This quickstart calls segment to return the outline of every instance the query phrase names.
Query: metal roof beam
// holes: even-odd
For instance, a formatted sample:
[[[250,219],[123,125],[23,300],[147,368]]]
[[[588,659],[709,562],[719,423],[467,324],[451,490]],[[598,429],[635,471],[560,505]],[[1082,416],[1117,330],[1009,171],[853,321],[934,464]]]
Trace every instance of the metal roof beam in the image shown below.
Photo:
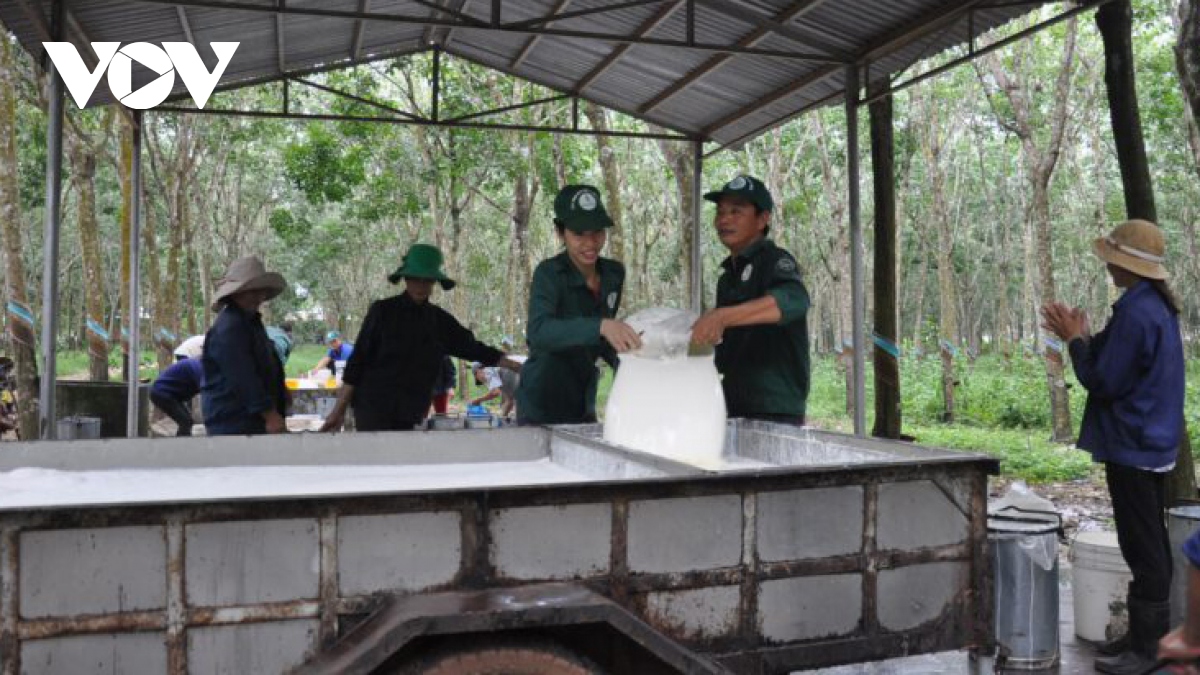
[[[639,114],[646,114],[652,111],[700,79],[718,69],[732,58],[732,54],[722,54],[713,57],[697,68],[659,93],[639,109]],[[786,24],[816,9],[829,0],[801,0],[774,17],[775,22]],[[760,27],[737,42],[738,48],[753,48],[772,33],[768,28]]]
[[[356,59],[360,58],[362,50],[362,46],[365,34],[366,22],[362,19],[357,19],[354,26],[352,42],[350,52],[350,59]],[[359,0],[358,9],[359,13],[365,13],[369,10],[370,0]]]
[[[287,72],[286,63],[286,54],[285,39],[283,21],[283,14],[275,14],[275,27],[277,66],[278,72],[283,73]]]
[[[196,46],[195,38],[188,18],[184,7],[177,6],[176,11],[180,26],[188,42]]]
[[[573,89],[577,94],[583,92],[598,78],[611,68],[633,47],[629,43],[617,47],[599,64],[579,80]],[[633,35],[636,37],[644,37],[656,29],[671,16],[684,4],[685,0],[673,0],[675,1],[660,8],[658,12],[640,25]]]
[[[518,53],[516,57],[510,62],[510,67],[515,68],[519,68],[532,50],[540,40],[540,36],[535,35],[529,38]],[[570,4],[571,0],[558,0],[547,17],[552,17],[559,14]],[[550,25],[551,21],[546,21],[546,25]]]
[[[342,90],[298,77],[289,77],[287,81],[291,81],[350,100],[370,106],[380,110],[393,113],[407,118],[414,121],[423,122],[428,120],[424,117],[386,104],[361,97]]]
[[[226,116],[241,116],[257,118],[304,120],[373,122],[436,127],[508,130],[513,131],[529,131],[581,135],[626,138],[657,139],[677,141],[690,140],[689,135],[611,130],[578,129],[567,127],[487,123],[437,121],[422,119],[415,120],[392,117],[351,116],[331,114],[293,113],[266,111],[231,110],[211,108],[181,108],[169,106],[155,107],[155,113],[175,113]]]
[[[843,67],[833,66],[825,66],[786,86],[769,93],[706,127],[702,132],[703,136],[710,137],[718,130],[743,119],[758,110],[777,101],[818,83],[838,73],[843,71]]]
[[[328,9],[312,7],[288,7],[282,10],[272,6],[249,4],[232,0],[130,0],[138,3],[258,12],[346,19],[361,19],[372,21],[445,27],[461,30],[476,30],[594,40],[619,44],[641,44],[703,52],[730,53],[815,62],[843,64],[841,60],[822,54],[805,53],[787,50],[745,49],[726,44],[690,43],[680,40],[656,39],[646,37],[638,38],[622,34],[541,28],[526,28],[507,25],[491,26],[472,18],[469,22],[441,19],[431,17]],[[628,6],[668,1],[664,0],[636,0]],[[440,11],[450,12],[446,7],[439,7]],[[604,10],[612,11],[615,6]]]
[[[443,120],[446,124],[450,124],[468,121],[469,120],[533,107],[539,105],[565,100],[572,98],[569,94],[559,94],[554,96],[546,97],[532,101],[515,104],[486,110],[455,117]]]
[[[763,15],[749,5],[739,0],[697,0],[695,1],[731,18],[751,23],[760,28],[766,29],[806,47],[815,48],[844,63],[851,63],[854,59],[853,53],[792,26]]]
[[[560,14],[556,13],[543,17],[521,21],[501,24],[502,28],[533,28],[554,22],[598,14],[608,13],[641,6],[663,2],[668,0],[628,0],[615,4],[589,8]]]

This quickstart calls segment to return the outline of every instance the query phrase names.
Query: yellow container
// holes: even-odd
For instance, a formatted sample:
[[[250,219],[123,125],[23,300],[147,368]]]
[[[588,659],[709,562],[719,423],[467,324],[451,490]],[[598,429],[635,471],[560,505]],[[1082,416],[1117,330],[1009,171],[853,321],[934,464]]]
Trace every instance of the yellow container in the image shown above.
[[[295,378],[285,378],[285,384],[286,388],[290,390],[295,390],[299,388],[299,380]]]
[[[329,389],[333,389],[337,388],[337,382],[334,377],[330,377],[326,379],[324,384],[325,388]]]

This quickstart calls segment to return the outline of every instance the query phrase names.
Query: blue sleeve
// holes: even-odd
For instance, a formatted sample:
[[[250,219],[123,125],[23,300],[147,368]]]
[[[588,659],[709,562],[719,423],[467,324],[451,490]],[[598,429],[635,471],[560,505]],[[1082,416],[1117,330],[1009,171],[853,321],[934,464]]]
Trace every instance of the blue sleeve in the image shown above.
[[[246,321],[230,317],[229,320],[219,321],[206,340],[205,349],[217,363],[221,373],[228,382],[231,390],[239,397],[244,411],[253,414],[260,413],[274,408],[261,378],[253,355],[254,338]]]
[[[1183,552],[1193,567],[1200,567],[1200,529],[1189,537],[1185,542],[1183,546]]]
[[[1068,347],[1076,377],[1089,393],[1108,400],[1118,399],[1129,394],[1136,387],[1138,373],[1142,370],[1142,356],[1148,352],[1149,338],[1145,325],[1128,311],[1118,311],[1102,332],[1089,341],[1073,340]]]

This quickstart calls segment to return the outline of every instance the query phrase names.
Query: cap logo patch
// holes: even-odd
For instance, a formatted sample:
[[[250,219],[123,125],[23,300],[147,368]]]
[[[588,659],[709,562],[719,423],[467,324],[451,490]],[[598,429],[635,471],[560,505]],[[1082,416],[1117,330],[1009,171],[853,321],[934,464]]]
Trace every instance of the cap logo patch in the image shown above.
[[[573,206],[585,211],[592,211],[596,209],[598,202],[596,194],[590,191],[585,190],[576,194],[573,200]]]
[[[742,190],[748,188],[748,182],[745,176],[737,176],[727,184],[727,188],[730,190]]]
[[[610,292],[607,298],[607,304],[610,310],[615,308],[615,306],[617,299],[617,292]]]
[[[777,271],[783,274],[791,274],[797,271],[797,265],[789,258],[784,257],[778,260],[776,267]]]
[[[745,268],[741,276],[741,281],[745,282],[749,280],[752,274],[753,268],[753,264],[748,264]]]

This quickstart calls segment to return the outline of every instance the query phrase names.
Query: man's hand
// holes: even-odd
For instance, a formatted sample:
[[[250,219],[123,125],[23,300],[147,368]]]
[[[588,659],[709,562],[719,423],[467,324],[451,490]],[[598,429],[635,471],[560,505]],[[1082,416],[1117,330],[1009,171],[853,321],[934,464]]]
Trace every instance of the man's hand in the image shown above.
[[[695,344],[706,345],[717,345],[722,341],[724,331],[727,327],[725,320],[725,313],[720,309],[713,309],[706,312],[693,324],[691,342]]]
[[[625,322],[613,319],[602,319],[600,327],[600,333],[618,353],[623,353],[640,348],[642,344],[639,334]]]
[[[1200,675],[1200,670],[1195,663],[1200,657],[1200,646],[1188,645],[1184,638],[1184,627],[1180,626],[1163,637],[1159,642],[1158,658],[1178,662],[1167,667],[1167,671],[1175,675]]]
[[[287,433],[286,423],[283,417],[275,410],[270,410],[263,413],[264,420],[267,433],[272,434]]]
[[[336,406],[325,419],[322,425],[318,431],[320,433],[324,433],[341,431],[344,422],[345,408],[341,406]]]

